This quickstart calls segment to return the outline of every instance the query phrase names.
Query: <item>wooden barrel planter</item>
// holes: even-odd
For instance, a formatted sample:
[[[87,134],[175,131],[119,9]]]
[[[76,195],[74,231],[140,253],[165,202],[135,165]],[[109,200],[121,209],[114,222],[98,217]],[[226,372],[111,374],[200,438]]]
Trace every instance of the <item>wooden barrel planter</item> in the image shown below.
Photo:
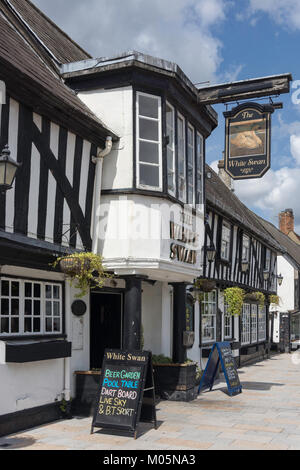
[[[196,363],[187,363],[185,364],[153,364],[154,374],[154,379],[156,392],[162,399],[174,401],[193,401],[197,396]]]

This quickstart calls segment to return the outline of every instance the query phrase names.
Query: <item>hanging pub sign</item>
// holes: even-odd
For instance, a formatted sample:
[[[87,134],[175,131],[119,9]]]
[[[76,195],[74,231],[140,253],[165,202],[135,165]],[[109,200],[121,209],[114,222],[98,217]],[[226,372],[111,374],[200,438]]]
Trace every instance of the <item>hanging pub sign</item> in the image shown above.
[[[225,133],[225,170],[235,180],[243,179],[258,178],[262,177],[270,168],[271,148],[271,115],[275,109],[270,105],[262,105],[255,103],[246,103],[236,107],[230,111],[223,113],[226,120]]]

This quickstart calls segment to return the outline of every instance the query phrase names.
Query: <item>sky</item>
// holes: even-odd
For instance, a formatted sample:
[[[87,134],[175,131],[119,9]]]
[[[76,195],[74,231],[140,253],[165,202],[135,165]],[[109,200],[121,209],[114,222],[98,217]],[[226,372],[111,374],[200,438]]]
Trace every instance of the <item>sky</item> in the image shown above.
[[[126,51],[135,50],[176,62],[193,83],[208,81],[212,84],[292,72],[293,78],[290,94],[281,95],[275,101],[284,103],[283,109],[275,111],[272,117],[272,145],[271,168],[263,178],[233,182],[236,194],[248,207],[277,226],[279,212],[287,208],[293,208],[295,216],[295,229],[300,234],[300,63],[299,53],[300,33],[300,0],[63,0],[32,0],[36,5],[94,57],[110,56]],[[219,126],[207,140],[207,162],[215,169],[224,149],[224,105],[216,105],[215,109],[219,116]]]

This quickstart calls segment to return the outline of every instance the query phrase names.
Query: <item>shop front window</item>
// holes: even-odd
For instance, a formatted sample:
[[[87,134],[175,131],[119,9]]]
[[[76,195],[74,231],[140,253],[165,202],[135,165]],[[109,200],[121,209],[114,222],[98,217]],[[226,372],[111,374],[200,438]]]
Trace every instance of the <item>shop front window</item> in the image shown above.
[[[0,336],[15,335],[34,335],[62,333],[62,286],[59,284],[27,280],[15,280],[2,278],[0,282],[1,286],[0,317]]]
[[[202,310],[201,308],[202,316],[202,343],[210,343],[216,341],[216,322],[217,300],[217,296],[216,291],[213,291],[209,293],[204,293],[204,297],[202,303]]]
[[[137,104],[138,113],[137,120],[137,148],[138,160],[137,165],[138,183],[138,187],[156,190],[162,190],[162,175],[161,136],[161,101],[160,97],[155,96],[142,93],[138,93]]]
[[[258,307],[256,304],[252,304],[251,307],[251,341],[252,343],[256,343],[258,334],[257,333],[257,325],[258,327],[257,316]]]
[[[232,323],[233,319],[232,315],[228,314],[228,309],[226,303],[224,306],[224,338],[227,339],[231,339],[233,335],[232,332]]]
[[[243,304],[242,317],[242,330],[241,339],[242,345],[249,344],[250,342],[250,337],[251,333],[250,326],[251,318],[250,314],[251,308],[250,304]]]
[[[259,306],[258,317],[258,341],[265,341],[266,339],[266,309],[265,305],[264,307]]]

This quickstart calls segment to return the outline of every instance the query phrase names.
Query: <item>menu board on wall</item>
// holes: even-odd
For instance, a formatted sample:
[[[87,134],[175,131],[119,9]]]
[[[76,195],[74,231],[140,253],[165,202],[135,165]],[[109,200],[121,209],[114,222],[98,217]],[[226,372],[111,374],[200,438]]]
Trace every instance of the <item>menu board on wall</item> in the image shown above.
[[[135,439],[137,426],[140,420],[153,422],[156,428],[155,396],[152,363],[152,356],[150,352],[142,351],[135,352],[131,351],[109,350],[105,351],[101,374],[101,378],[92,426],[92,433],[95,427],[100,428],[118,429],[134,433]]]

